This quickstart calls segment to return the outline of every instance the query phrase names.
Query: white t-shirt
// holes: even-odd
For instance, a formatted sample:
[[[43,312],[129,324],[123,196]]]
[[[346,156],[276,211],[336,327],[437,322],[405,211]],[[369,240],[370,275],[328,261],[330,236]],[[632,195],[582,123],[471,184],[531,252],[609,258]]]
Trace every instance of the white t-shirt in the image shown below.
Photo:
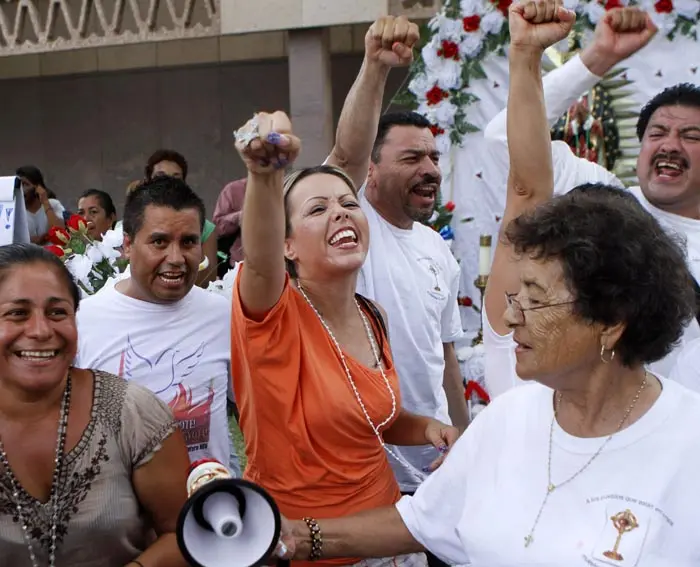
[[[362,194],[359,202],[368,219],[370,231],[370,249],[358,279],[357,292],[375,301],[386,310],[388,317],[388,328],[394,363],[399,376],[403,408],[410,412],[434,418],[450,424],[446,394],[443,386],[444,360],[443,343],[451,343],[462,337],[462,330],[457,301],[459,282],[459,266],[447,245],[439,234],[423,224],[416,223],[408,230],[398,228],[385,221]],[[433,446],[391,448],[420,472],[439,456]],[[406,467],[389,456],[402,492],[413,492],[420,482]]]
[[[616,435],[582,473],[550,494],[529,547],[524,546],[547,490],[550,428],[553,416],[553,391],[539,384],[510,391],[483,410],[453,448],[442,466],[421,485],[414,497],[404,497],[396,506],[412,536],[448,564],[467,564],[473,567],[610,567],[688,567],[700,565],[700,539],[697,528],[697,510],[700,505],[700,396],[673,382],[662,379],[663,390],[658,400],[642,418]],[[569,479],[587,463],[606,439],[572,437],[555,423],[551,455],[552,481],[556,485]],[[622,535],[616,551],[623,556],[621,560],[610,559],[604,554],[614,549],[618,534],[610,518],[628,510],[636,517],[638,527]]]
[[[34,213],[27,211],[27,220],[30,237],[43,236],[48,232],[49,227],[48,217],[42,205],[38,211]],[[59,219],[63,219],[64,208],[58,200],[54,199],[49,199],[49,204],[56,215]]]
[[[103,289],[81,302],[77,315],[79,345],[75,365],[81,368],[100,369],[137,382],[151,390],[170,406],[184,434],[191,460],[212,458],[228,465],[230,451],[226,399],[230,375],[230,302],[223,297],[194,286],[185,298],[173,304],[157,304],[134,299],[111,287]]]
[[[563,66],[547,74],[543,79],[545,103],[548,121],[552,124],[584,93],[591,89],[601,79],[590,72],[577,55]],[[515,371],[514,345],[511,335],[501,336],[495,333],[488,321],[485,310],[482,314],[485,354],[485,381],[491,398],[495,397],[514,385],[522,384]],[[554,193],[558,195],[566,193],[575,187],[584,183],[603,183],[624,186],[613,174],[597,164],[576,156],[565,142],[555,141],[552,145],[552,153],[554,180]],[[630,191],[650,214],[667,230],[680,235],[686,240],[688,253],[687,257],[689,268],[696,280],[700,282],[700,221],[683,217],[660,210],[648,202],[639,187],[631,187]],[[652,371],[670,377],[677,356],[686,344],[700,336],[700,326],[694,319],[686,329],[679,345],[665,358],[648,366]],[[507,152],[506,110],[492,120],[485,129],[485,137],[491,142],[501,142],[503,152]]]
[[[682,384],[693,391],[700,392],[700,339],[696,339],[685,346],[678,356],[673,370],[669,378]]]

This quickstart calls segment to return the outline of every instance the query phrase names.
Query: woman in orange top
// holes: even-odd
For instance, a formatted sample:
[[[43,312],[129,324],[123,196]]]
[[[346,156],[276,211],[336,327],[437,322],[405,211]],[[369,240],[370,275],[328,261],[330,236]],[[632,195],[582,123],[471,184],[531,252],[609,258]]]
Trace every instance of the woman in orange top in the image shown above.
[[[276,500],[285,517],[304,518],[312,531],[317,518],[335,517],[394,503],[401,497],[384,449],[384,443],[399,445],[433,444],[444,453],[457,438],[457,430],[430,418],[415,416],[401,409],[398,381],[391,358],[384,317],[373,303],[355,294],[356,280],[369,246],[368,223],[359,205],[354,185],[343,171],[326,165],[303,170],[284,180],[282,168],[297,157],[300,141],[292,135],[290,122],[284,113],[259,114],[237,134],[237,147],[249,171],[243,211],[242,238],[245,258],[233,295],[232,372],[248,460],[245,477],[264,486]],[[383,560],[404,565],[421,565],[426,562],[423,554]],[[346,565],[358,562],[355,558],[320,563]],[[323,549],[314,549],[309,560],[319,559]]]

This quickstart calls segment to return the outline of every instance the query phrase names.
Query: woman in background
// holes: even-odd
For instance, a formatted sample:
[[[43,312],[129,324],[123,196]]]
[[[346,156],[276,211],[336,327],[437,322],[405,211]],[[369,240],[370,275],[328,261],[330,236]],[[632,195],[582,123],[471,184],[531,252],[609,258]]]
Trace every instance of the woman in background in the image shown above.
[[[102,236],[109,230],[115,227],[117,219],[116,209],[111,197],[107,192],[96,189],[89,189],[80,196],[77,203],[78,207],[77,213],[87,221],[88,235],[95,240],[102,240]]]

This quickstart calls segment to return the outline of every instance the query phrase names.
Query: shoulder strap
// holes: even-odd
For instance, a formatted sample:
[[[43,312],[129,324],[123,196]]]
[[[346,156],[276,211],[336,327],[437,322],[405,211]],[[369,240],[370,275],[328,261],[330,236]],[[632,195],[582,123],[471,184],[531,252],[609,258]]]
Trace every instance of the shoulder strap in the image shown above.
[[[380,346],[379,344],[380,352],[383,352],[384,344],[384,340],[388,340],[388,334],[386,324],[382,314],[374,303],[374,302],[359,294],[355,295],[361,307],[368,312],[374,323],[378,325],[381,331]]]

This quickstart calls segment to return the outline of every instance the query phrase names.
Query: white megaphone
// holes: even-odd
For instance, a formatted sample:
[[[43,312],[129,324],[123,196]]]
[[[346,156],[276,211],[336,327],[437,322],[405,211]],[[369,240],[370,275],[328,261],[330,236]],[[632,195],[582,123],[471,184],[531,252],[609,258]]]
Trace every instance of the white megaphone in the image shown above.
[[[228,470],[220,463],[211,459],[193,463],[187,480],[188,500],[179,515],[177,529],[177,542],[183,557],[194,567],[256,567],[272,563],[280,536],[281,520],[279,509],[270,495],[258,485],[241,479],[232,478]]]

